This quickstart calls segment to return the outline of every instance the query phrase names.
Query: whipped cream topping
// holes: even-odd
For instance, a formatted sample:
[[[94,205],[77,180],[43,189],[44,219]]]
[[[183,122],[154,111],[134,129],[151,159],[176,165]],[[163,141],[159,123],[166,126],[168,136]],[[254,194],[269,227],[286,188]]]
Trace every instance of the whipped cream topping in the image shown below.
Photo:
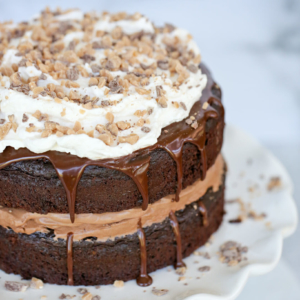
[[[197,66],[200,62],[200,51],[188,32],[169,25],[158,29],[145,17],[137,13],[133,15],[123,14],[94,13],[84,14],[77,9],[64,12],[55,12],[45,11],[30,22],[18,24],[6,23],[0,24],[0,73],[0,153],[8,146],[17,148],[25,147],[36,153],[41,153],[51,150],[65,152],[92,159],[103,159],[124,156],[136,150],[155,144],[164,127],[187,117],[192,106],[200,98],[207,81],[206,77]]]

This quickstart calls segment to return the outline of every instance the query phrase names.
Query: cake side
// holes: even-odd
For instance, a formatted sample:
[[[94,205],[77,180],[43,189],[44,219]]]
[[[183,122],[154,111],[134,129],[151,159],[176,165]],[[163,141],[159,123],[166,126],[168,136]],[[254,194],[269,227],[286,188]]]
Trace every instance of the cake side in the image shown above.
[[[58,284],[67,284],[68,277],[67,264],[66,241],[62,240],[57,241],[53,240],[52,234],[36,233],[29,235],[16,233],[11,230],[0,227],[0,268],[8,273],[22,274],[22,278],[29,279],[34,276],[46,282]],[[140,246],[138,237],[136,232],[135,234],[116,239],[112,241],[102,242],[93,241],[93,238],[73,243],[73,263],[74,269],[73,273],[75,285],[93,285],[110,284],[117,280],[125,281],[137,278],[140,273]],[[182,257],[188,256],[200,246],[205,244],[209,238],[220,226],[224,212],[224,181],[218,191],[213,193],[211,189],[197,201],[190,204],[183,210],[176,212],[182,240]],[[173,231],[168,218],[162,222],[143,228],[146,236],[147,260],[147,269],[149,273],[166,266],[175,264],[177,260],[177,248]],[[203,223],[203,217],[198,209],[199,203],[203,203],[207,208],[207,227]]]

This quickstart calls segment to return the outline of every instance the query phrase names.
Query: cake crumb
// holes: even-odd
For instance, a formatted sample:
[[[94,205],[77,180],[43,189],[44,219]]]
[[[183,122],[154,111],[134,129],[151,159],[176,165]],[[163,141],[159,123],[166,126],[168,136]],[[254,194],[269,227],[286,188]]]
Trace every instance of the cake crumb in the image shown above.
[[[184,276],[180,276],[178,279],[178,281],[182,281],[186,280],[186,277]]]
[[[30,284],[30,288],[35,289],[43,289],[44,285],[43,281],[37,278],[33,277],[31,280]]]
[[[98,295],[94,295],[96,296],[93,296],[91,300],[99,300],[102,298]]]
[[[153,286],[152,293],[156,296],[162,296],[166,295],[169,291],[170,290],[164,289],[158,289],[154,287]]]
[[[47,296],[43,295],[44,296],[41,296],[40,300],[47,300]]]
[[[5,289],[9,291],[16,292],[25,292],[27,290],[28,286],[28,284],[20,282],[12,281],[6,281],[4,287],[5,285]]]
[[[118,288],[122,288],[124,285],[124,281],[120,280],[115,280],[114,285],[114,286]]]

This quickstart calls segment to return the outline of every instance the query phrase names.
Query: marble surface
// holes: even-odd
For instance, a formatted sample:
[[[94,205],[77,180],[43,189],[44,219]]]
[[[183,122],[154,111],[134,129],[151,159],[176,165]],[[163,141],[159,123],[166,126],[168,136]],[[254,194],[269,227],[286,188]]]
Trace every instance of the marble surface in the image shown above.
[[[222,87],[226,109],[226,121],[240,127],[259,139],[266,146],[283,162],[294,181],[296,205],[300,208],[300,78],[300,1],[294,0],[226,0],[193,0],[134,0],[91,0],[87,1],[75,0],[38,0],[12,0],[8,1],[0,0],[0,21],[11,19],[18,21],[26,20],[28,16],[38,12],[46,5],[53,7],[79,7],[85,10],[93,9],[114,11],[125,10],[132,12],[139,11],[146,14],[159,25],[166,21],[187,29],[191,32],[201,48],[203,59],[209,66]],[[269,274],[251,279],[238,299],[243,300],[258,299],[283,299],[284,295],[291,300],[300,298],[300,262],[299,258],[300,244],[300,232],[299,227],[295,234],[285,241],[282,259],[277,268]]]

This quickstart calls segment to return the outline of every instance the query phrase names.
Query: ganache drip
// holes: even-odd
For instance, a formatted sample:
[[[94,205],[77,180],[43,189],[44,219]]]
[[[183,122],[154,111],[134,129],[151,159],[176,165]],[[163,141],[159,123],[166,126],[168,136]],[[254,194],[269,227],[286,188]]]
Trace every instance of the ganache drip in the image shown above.
[[[147,256],[146,243],[146,239],[144,231],[142,228],[141,220],[140,218],[138,225],[137,233],[139,238],[140,247],[141,265],[140,274],[136,280],[137,284],[140,286],[144,287],[148,286],[152,284],[152,279],[147,273]]]
[[[186,267],[186,266],[182,259],[182,246],[181,239],[180,230],[177,218],[174,212],[172,211],[171,210],[169,216],[171,225],[175,236],[177,247],[176,255],[177,257],[175,267],[176,269],[182,267]]]
[[[74,284],[73,275],[73,236],[74,236],[72,232],[71,232],[67,234],[67,241],[66,239],[67,247],[67,261],[68,277],[67,284],[71,286],[75,285]]]

